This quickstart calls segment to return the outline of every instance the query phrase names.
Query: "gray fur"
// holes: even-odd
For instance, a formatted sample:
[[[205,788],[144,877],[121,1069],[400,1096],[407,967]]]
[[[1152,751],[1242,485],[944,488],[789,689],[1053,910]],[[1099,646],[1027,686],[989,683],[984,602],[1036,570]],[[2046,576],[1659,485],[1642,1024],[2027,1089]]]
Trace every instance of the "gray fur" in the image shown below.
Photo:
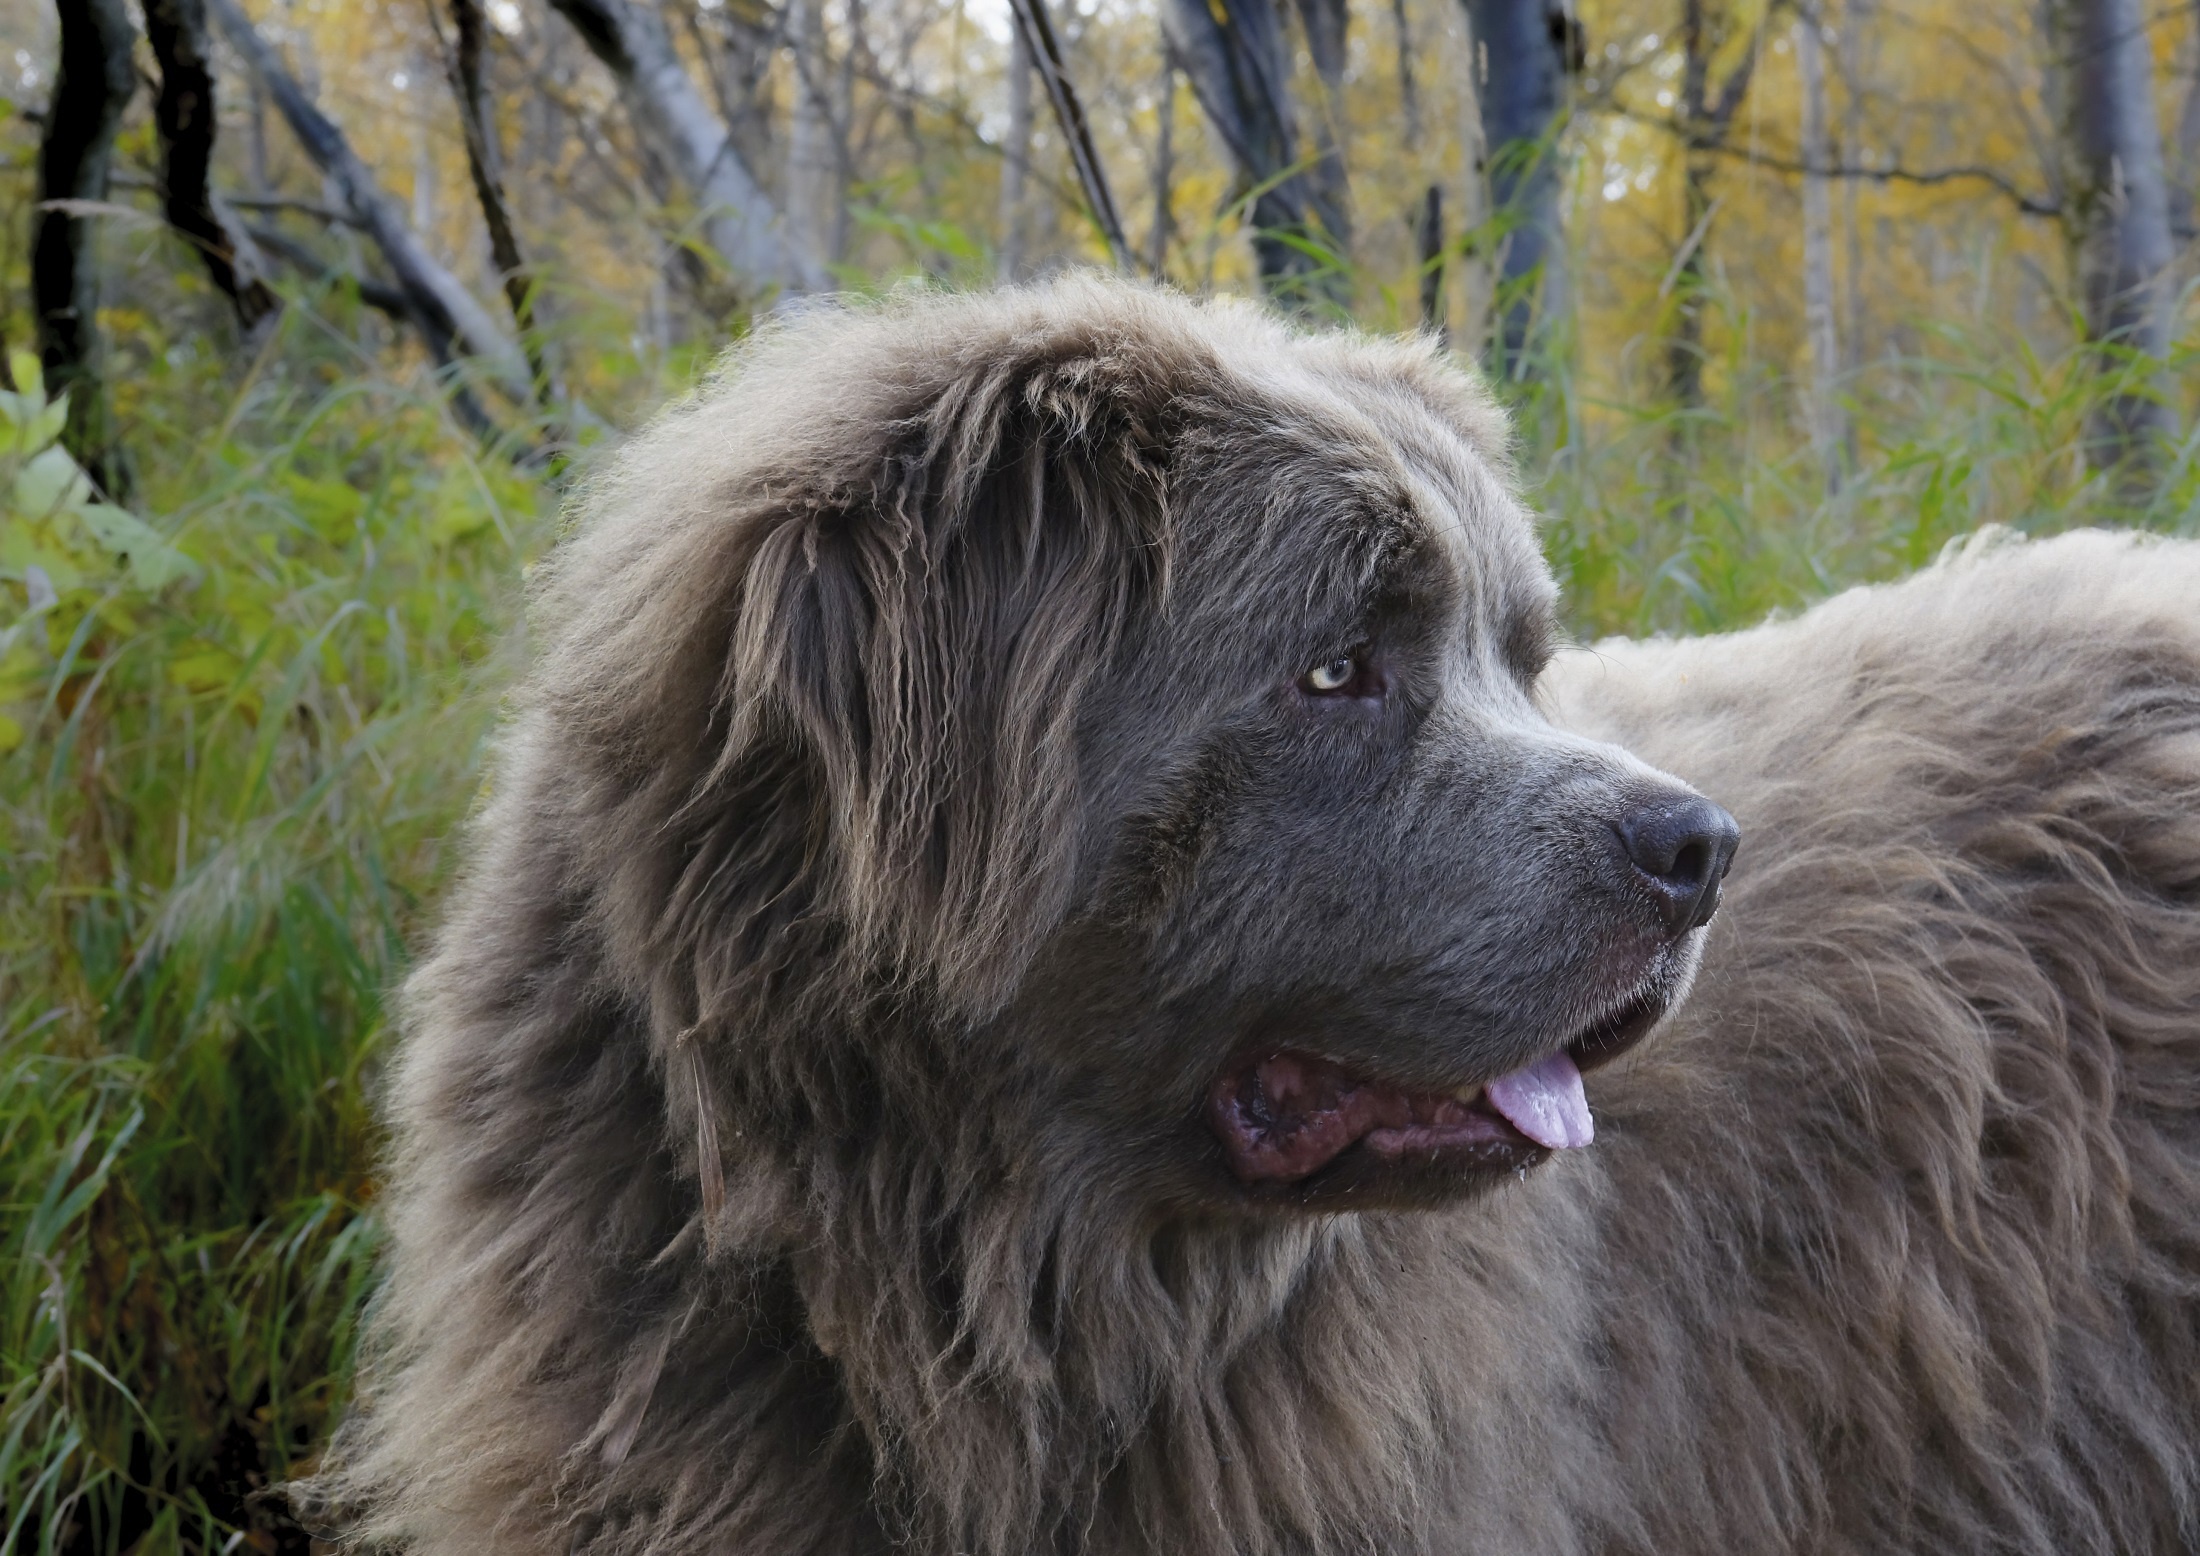
[[[719,382],[633,443],[595,487],[538,600],[539,649],[441,935],[408,989],[387,1214],[392,1246],[354,1416],[304,1497],[361,1542],[437,1555],[768,1552],[2139,1552],[2192,1546],[2200,1362],[2200,548],[2097,536],[1991,547],[1745,635],[1548,655],[1551,592],[1488,399],[1425,346],[1291,332],[1252,311],[1080,278],[986,298],[911,298],[786,322],[742,349]],[[1481,1193],[1412,1173],[1263,1193],[1232,1180],[1200,1118],[1202,1089],[1248,1040],[1272,1032],[1419,1086],[1474,1085],[1556,1046],[1613,993],[1623,963],[1689,1004],[1589,1083],[1600,1139]],[[1745,831],[1720,918],[1665,945],[1611,865],[1609,825],[1623,806],[1684,791],[1668,771],[1724,801]],[[1299,671],[1364,638],[1395,678],[1379,711],[1337,713],[1294,699]]]

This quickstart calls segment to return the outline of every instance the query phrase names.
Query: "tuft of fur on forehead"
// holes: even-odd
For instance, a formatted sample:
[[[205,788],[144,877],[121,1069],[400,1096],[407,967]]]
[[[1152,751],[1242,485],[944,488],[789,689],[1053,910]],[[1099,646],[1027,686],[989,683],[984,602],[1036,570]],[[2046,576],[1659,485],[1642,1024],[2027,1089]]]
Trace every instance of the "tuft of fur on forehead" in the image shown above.
[[[1479,387],[1423,344],[1298,334],[1253,310],[1076,277],[981,298],[910,294],[774,323],[600,472],[539,590],[535,650],[444,926],[405,992],[385,1210],[389,1249],[349,1420],[299,1503],[360,1547],[439,1556],[717,1556],[728,1551],[1311,1556],[1318,1552],[2117,1552],[2190,1548],[2200,1484],[2200,1221],[2192,1075],[2200,1073],[2200,552],[2092,538],[1966,553],[1920,578],[1732,639],[1561,656],[1541,695],[1577,726],[1626,739],[1740,813],[1747,835],[1689,1007],[1589,1083],[1599,1139],[1449,1209],[1292,1212],[1188,1193],[1156,1163],[1195,1129],[1204,1074],[1177,1088],[1167,1050],[1126,1057],[1093,971],[1127,946],[1150,946],[1275,737],[1206,738],[1223,710],[1347,643],[1372,592],[1464,623],[1442,732],[1527,723],[1551,588],[1506,472],[1503,422]],[[1405,789],[1365,762],[1337,769],[1386,806]],[[1273,891],[1258,872],[1217,914]]]

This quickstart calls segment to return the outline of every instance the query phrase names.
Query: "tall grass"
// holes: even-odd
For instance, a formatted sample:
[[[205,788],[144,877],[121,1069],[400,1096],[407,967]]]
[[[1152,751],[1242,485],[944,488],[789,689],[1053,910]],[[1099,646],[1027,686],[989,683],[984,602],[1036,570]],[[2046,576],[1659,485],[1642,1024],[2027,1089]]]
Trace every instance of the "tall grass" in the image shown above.
[[[450,418],[434,385],[352,352],[341,298],[302,298],[250,362],[156,355],[127,388],[148,539],[74,493],[16,481],[43,450],[27,398],[0,466],[11,534],[47,547],[49,600],[29,583],[30,550],[1,548],[0,803],[0,1550],[38,1552],[306,1550],[305,1537],[253,1494],[309,1457],[340,1405],[374,1253],[374,1074],[386,1040],[385,1002],[450,863],[447,842],[475,795],[526,564],[546,540],[558,497],[545,478],[484,456]],[[1794,430],[1792,386],[1746,361],[1724,363],[1712,404],[1683,412],[1592,402],[1560,362],[1517,388],[1526,470],[1579,631],[1713,630],[1914,566],[1983,521],[2043,530],[2106,516],[2189,530],[2200,491],[2190,445],[2174,452],[2159,495],[2130,510],[2083,458],[2086,417],[2103,385],[2084,361],[2036,358],[2018,343],[1942,336],[1932,359],[1881,364],[1844,388],[1856,437],[1831,470]],[[629,362],[624,391],[640,400],[656,387],[646,365]]]

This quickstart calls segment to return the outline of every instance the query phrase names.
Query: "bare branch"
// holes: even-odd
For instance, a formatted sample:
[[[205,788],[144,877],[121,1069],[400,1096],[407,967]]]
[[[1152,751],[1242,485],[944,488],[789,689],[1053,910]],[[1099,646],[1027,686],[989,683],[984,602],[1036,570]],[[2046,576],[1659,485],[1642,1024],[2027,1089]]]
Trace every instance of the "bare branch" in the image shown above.
[[[1135,268],[1122,223],[1080,99],[1069,74],[1043,0],[1011,0],[1011,8],[1034,68],[1046,90],[1067,145],[1090,211],[1106,242],[1116,268],[1127,271]]]
[[[476,298],[426,247],[351,148],[338,127],[319,110],[235,0],[207,0],[219,25],[278,107],[307,154],[334,184],[363,230],[372,237],[418,313],[437,332],[484,362],[516,400],[530,400],[531,377],[525,356]]]

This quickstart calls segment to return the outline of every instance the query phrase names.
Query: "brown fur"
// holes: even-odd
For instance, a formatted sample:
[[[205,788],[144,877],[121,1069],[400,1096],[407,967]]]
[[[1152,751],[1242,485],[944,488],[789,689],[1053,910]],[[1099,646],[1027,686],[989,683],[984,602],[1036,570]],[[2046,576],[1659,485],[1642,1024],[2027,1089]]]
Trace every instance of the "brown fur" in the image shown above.
[[[1505,480],[1501,418],[1426,347],[1291,333],[1251,312],[1079,279],[984,299],[904,299],[772,329],[601,478],[538,603],[541,641],[447,925],[409,989],[388,1216],[392,1248],[355,1415],[309,1494],[362,1541],[442,1556],[727,1552],[2129,1552],[2191,1549],[2200,1526],[2200,548],[2094,535],[1974,548],[1917,577],[1736,637],[1561,654],[1540,690],[1569,733],[1543,730],[1527,704],[1550,587]],[[1622,742],[1730,806],[1745,838],[1691,1003],[1589,1085],[1600,1139],[1478,1197],[1364,1209],[1257,1202],[1218,1176],[1196,1105],[1243,1006],[1199,991],[1319,972],[1289,1003],[1392,990],[1410,1018],[1370,1056],[1430,1081],[1509,1068],[1536,1032],[1579,1021],[1573,943],[1628,931],[1559,843],[1510,848],[1522,822],[1670,782],[1588,738]],[[1402,619],[1461,622],[1403,768],[1269,716],[1268,664],[1288,675],[1400,578]],[[1319,746],[1324,804],[1373,826],[1444,782],[1410,849],[1321,862],[1289,775],[1308,761]]]

